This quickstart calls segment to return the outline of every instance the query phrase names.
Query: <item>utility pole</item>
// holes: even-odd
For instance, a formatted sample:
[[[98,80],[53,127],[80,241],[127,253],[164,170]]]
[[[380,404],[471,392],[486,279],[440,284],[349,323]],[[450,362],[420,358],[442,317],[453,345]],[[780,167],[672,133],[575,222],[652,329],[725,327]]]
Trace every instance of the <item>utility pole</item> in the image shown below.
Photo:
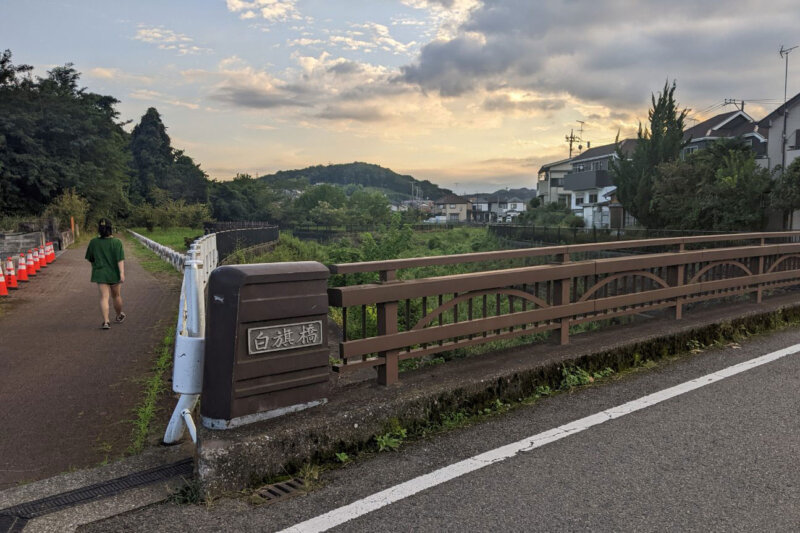
[[[740,111],[744,111],[745,101],[741,100],[731,99],[725,99],[723,104],[727,105],[731,104],[735,106],[740,106],[739,109]]]
[[[787,97],[788,81],[788,61],[789,53],[797,47],[797,46],[786,48],[782,44],[779,53],[780,57],[785,59],[785,73],[783,115],[782,147],[781,162],[781,174],[783,174],[785,170],[786,156],[786,147],[787,139],[786,135],[788,115]]]
[[[582,137],[584,121],[578,120],[577,121],[580,125],[580,129],[576,136],[572,128],[569,135],[565,137],[565,141],[569,143],[569,158],[572,159],[573,148],[573,144],[576,143],[583,142]],[[578,151],[582,150],[582,145],[578,145]]]

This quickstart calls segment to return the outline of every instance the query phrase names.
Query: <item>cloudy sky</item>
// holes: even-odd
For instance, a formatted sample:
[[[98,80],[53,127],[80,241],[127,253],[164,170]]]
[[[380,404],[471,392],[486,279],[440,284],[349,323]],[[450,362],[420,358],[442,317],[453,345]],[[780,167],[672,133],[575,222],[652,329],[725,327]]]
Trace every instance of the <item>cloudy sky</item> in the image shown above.
[[[793,0],[659,1],[611,0],[141,0],[0,0],[0,49],[11,48],[14,63],[33,64],[39,72],[71,61],[89,90],[118,97],[122,119],[137,121],[150,105],[160,110],[175,147],[184,149],[215,179],[229,179],[239,172],[262,174],[319,164],[367,161],[465,192],[492,190],[498,187],[534,186],[539,165],[567,157],[566,135],[583,124],[583,138],[596,145],[614,142],[615,135],[632,136],[647,113],[651,93],[661,90],[666,79],[677,81],[677,99],[697,121],[734,108],[725,99],[745,100],[745,111],[758,120],[783,101],[784,67],[778,48],[800,44],[800,11]],[[800,48],[789,57],[789,96],[800,90]]]

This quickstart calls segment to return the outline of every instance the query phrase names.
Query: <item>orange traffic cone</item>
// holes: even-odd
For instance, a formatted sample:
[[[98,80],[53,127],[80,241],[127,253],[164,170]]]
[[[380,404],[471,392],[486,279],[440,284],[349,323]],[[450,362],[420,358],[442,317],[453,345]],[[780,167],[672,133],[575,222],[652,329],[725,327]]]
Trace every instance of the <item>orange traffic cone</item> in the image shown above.
[[[41,269],[42,269],[42,265],[40,259],[38,251],[38,248],[34,247],[32,251],[33,257],[34,268],[35,268],[38,274]]]
[[[28,249],[26,260],[27,272],[29,277],[37,275],[37,270],[32,251]]]
[[[17,278],[19,282],[25,282],[29,281],[27,273],[25,253],[21,253],[18,261]]]
[[[44,247],[43,245],[40,245],[38,249],[39,257],[39,264],[40,268],[46,268],[47,264]]]
[[[48,242],[47,244],[46,242],[46,254],[47,262],[48,264],[52,263],[55,259],[54,247],[52,242]]]
[[[8,291],[6,285],[5,279],[2,273],[2,269],[0,269],[0,296],[8,296]]]
[[[6,283],[8,289],[17,289],[18,287],[14,266],[13,259],[8,256],[6,266]]]

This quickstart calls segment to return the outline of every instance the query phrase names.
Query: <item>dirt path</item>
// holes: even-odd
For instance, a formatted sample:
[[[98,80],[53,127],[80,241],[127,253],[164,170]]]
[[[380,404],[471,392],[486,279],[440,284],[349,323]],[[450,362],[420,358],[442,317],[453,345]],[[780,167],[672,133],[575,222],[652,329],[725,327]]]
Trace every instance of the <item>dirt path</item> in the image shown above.
[[[143,378],[148,374],[156,348],[177,311],[178,281],[159,279],[143,269],[134,255],[131,244],[126,242],[126,281],[122,290],[127,320],[122,324],[112,324],[111,330],[102,331],[98,289],[89,281],[90,269],[84,258],[86,245],[67,250],[22,289],[12,292],[0,308],[0,490],[21,482],[41,479],[62,472],[94,465],[124,453],[131,441],[133,411],[140,398]]]

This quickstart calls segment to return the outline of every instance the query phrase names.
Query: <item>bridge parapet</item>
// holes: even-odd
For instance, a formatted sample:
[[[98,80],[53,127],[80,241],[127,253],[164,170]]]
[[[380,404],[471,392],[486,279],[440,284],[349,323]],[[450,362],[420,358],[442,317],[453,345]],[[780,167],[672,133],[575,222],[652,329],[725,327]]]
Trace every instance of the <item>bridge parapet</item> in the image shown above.
[[[377,366],[379,383],[388,385],[397,381],[399,362],[483,343],[558,330],[561,344],[569,343],[570,326],[672,307],[676,319],[680,319],[686,304],[750,294],[760,303],[765,291],[800,284],[800,231],[684,237],[564,246],[335,265],[330,266],[331,273],[345,276],[343,286],[329,288],[329,304],[341,318],[343,338],[339,348],[340,362],[333,367],[337,373]],[[397,279],[401,269],[472,263],[489,262],[492,270],[412,279]],[[347,286],[347,274],[378,273],[379,282]],[[499,262],[536,260],[542,264],[498,269]],[[602,252],[627,250],[631,255],[608,258],[596,258]]]

